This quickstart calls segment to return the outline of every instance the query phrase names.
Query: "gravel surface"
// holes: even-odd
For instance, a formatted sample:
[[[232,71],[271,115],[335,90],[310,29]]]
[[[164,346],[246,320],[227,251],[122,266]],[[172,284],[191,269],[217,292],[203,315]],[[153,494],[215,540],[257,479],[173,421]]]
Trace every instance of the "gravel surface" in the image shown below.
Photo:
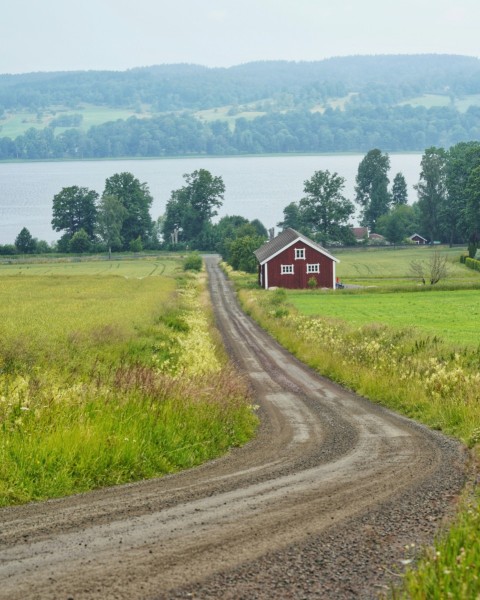
[[[165,478],[110,488],[59,500],[0,510],[0,599],[15,599],[230,598],[376,598],[398,580],[406,545],[430,543],[442,520],[451,515],[465,479],[466,453],[458,443],[372,404],[315,374],[288,354],[241,312],[215,257],[206,258],[217,321],[228,349],[240,370],[248,377],[260,408],[261,424],[258,436],[249,444],[199,468]]]

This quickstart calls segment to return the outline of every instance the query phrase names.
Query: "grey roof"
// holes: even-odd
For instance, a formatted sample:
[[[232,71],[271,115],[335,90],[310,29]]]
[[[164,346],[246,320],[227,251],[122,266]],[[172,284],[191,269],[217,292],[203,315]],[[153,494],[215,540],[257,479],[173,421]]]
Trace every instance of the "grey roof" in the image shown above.
[[[279,234],[273,239],[267,242],[253,253],[261,264],[263,264],[272,258],[284,249],[290,246],[298,240],[299,240],[325,255],[336,262],[340,262],[321,246],[309,238],[291,228],[287,228]]]

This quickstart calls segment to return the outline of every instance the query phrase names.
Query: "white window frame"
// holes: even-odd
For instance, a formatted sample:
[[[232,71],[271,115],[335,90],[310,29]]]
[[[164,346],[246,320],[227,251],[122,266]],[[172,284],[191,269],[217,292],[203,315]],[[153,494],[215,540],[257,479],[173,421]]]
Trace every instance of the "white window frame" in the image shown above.
[[[281,275],[293,275],[294,273],[294,266],[295,265],[291,264],[284,265],[282,263],[281,268]]]
[[[320,264],[318,263],[307,263],[306,268],[307,275],[308,274],[319,274],[320,272]]]
[[[305,255],[305,249],[304,247],[302,248],[295,248],[295,260],[305,260],[306,256]]]

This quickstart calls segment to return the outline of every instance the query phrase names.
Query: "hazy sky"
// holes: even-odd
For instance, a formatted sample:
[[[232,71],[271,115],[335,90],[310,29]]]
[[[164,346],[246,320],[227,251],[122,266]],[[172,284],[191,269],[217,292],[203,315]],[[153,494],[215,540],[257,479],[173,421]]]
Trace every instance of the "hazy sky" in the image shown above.
[[[122,70],[138,66],[183,62],[214,66],[229,66],[257,60],[318,60],[329,57],[357,54],[427,53],[447,53],[480,56],[480,0],[3,0],[0,15],[0,73],[17,73],[37,71],[103,69]]]

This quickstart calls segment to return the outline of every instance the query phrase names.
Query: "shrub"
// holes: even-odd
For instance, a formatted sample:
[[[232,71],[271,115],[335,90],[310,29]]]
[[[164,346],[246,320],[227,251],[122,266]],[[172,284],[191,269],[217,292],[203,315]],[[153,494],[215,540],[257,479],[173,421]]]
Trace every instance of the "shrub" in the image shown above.
[[[129,246],[130,251],[133,252],[140,252],[143,250],[143,246],[142,241],[140,236],[139,236],[135,239],[130,241]]]
[[[74,234],[69,243],[69,248],[70,252],[79,254],[91,251],[91,242],[88,235],[84,229],[80,229],[79,231]]]
[[[183,271],[196,271],[198,272],[202,270],[203,263],[202,259],[199,253],[194,252],[187,255],[183,263]]]
[[[466,257],[465,260],[465,265],[469,268],[478,271],[480,271],[480,260],[479,260],[472,258]]]

